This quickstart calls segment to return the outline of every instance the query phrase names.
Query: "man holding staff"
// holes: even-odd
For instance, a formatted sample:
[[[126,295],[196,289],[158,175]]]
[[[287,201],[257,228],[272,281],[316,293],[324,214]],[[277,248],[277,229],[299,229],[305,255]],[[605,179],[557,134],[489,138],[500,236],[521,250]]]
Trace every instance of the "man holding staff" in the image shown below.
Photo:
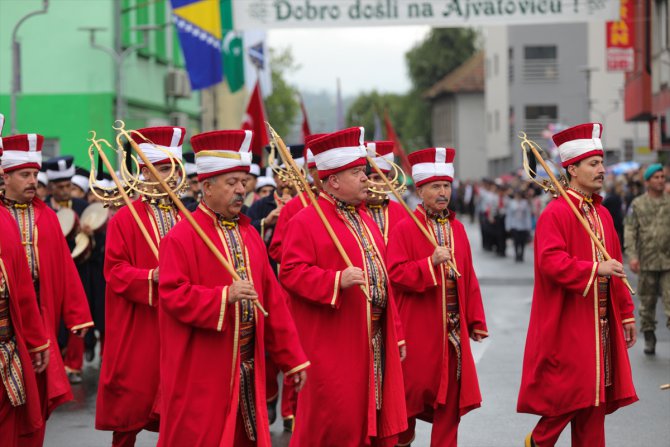
[[[291,296],[291,310],[307,354],[313,362],[309,382],[299,396],[295,430],[291,442],[292,446],[332,446],[349,447],[394,445],[398,434],[406,428],[406,416],[402,380],[401,359],[405,353],[404,338],[397,333],[398,317],[386,270],[385,245],[381,233],[361,206],[367,197],[366,150],[363,141],[363,128],[356,127],[329,134],[310,143],[324,189],[316,204],[304,209],[291,219],[284,239],[280,280]],[[327,229],[332,229],[332,238]]]
[[[199,235],[190,221],[181,221],[161,243],[159,296],[161,355],[161,429],[158,446],[271,446],[265,396],[265,351],[296,384],[298,390],[302,388],[309,363],[301,347],[293,321],[287,309],[285,293],[279,285],[269,264],[265,245],[247,217],[241,214],[251,155],[249,151],[252,135],[248,130],[207,132],[193,137],[191,143],[196,155],[198,177],[204,198],[192,217],[232,266],[240,279],[234,281]],[[266,319],[253,304],[258,300],[270,315]]]
[[[105,276],[107,281],[106,304],[106,334],[105,357],[101,370],[96,407],[96,429],[114,431],[112,446],[133,446],[140,430],[158,431],[158,415],[152,411],[158,394],[159,378],[158,306],[159,302],[158,285],[159,271],[157,254],[153,251],[179,220],[178,211],[168,196],[155,201],[143,195],[131,203],[141,221],[137,221],[127,206],[120,209],[109,222],[105,267]],[[178,182],[180,171],[177,161],[182,159],[182,145],[186,130],[181,127],[151,127],[137,130],[146,140],[132,132],[132,137],[153,164],[161,177],[169,182]],[[147,167],[140,163],[141,173],[149,183],[157,182]],[[149,245],[143,232],[147,232],[155,247]],[[174,178],[168,178],[173,171]]]
[[[32,283],[48,337],[50,341],[50,360],[45,373],[37,375],[37,384],[40,396],[42,414],[45,421],[56,407],[72,399],[72,393],[58,347],[55,341],[61,318],[70,333],[83,338],[87,330],[93,326],[87,299],[69,249],[62,232],[55,212],[36,196],[37,176],[42,163],[41,150],[44,138],[36,134],[22,134],[3,138],[2,168],[5,185],[4,195],[0,196],[4,207],[9,211],[19,232],[28,262]],[[33,436],[31,440],[21,444],[27,446],[42,446],[45,428],[45,424]]]
[[[567,129],[553,136],[569,181],[568,198],[560,197],[549,204],[538,219],[535,241],[535,284],[524,358],[521,386],[517,408],[519,412],[538,414],[542,417],[526,439],[526,446],[553,446],[566,426],[572,424],[572,446],[605,446],[604,420],[606,414],[637,401],[627,350],[637,341],[632,299],[623,282],[625,277],[619,240],[610,215],[601,204],[602,198],[596,194],[602,187],[605,173],[603,162],[602,125],[598,123],[586,123]],[[580,222],[575,212],[584,218],[593,234],[612,257],[609,261]]]
[[[422,202],[414,212],[418,223],[409,217],[396,225],[389,240],[388,252],[390,277],[398,297],[398,308],[409,348],[408,357],[404,364],[405,392],[409,419],[408,429],[400,438],[399,445],[407,446],[413,441],[416,418],[432,422],[431,446],[456,446],[458,426],[461,416],[480,406],[481,396],[469,339],[479,341],[488,336],[480,290],[473,266],[471,252],[465,229],[448,208],[454,174],[453,162],[456,150],[449,148],[428,148],[409,154],[413,179]],[[419,225],[428,231],[429,239],[423,234]]]

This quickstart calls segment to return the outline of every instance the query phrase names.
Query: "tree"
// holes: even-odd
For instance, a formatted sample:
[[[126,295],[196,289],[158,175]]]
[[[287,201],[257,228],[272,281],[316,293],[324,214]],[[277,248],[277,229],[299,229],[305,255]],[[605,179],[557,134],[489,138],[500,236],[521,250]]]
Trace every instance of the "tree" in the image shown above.
[[[405,56],[408,67],[409,75],[415,89],[422,93],[473,55],[476,50],[477,33],[471,28],[433,28],[423,41],[414,46]]]
[[[291,52],[289,48],[280,50],[271,49],[271,68],[272,86],[273,92],[265,100],[265,104],[266,118],[277,132],[281,136],[286,136],[291,130],[293,124],[296,119],[300,106],[297,98],[298,92],[296,88],[287,83],[284,77],[286,74],[296,71],[299,67],[295,62]]]

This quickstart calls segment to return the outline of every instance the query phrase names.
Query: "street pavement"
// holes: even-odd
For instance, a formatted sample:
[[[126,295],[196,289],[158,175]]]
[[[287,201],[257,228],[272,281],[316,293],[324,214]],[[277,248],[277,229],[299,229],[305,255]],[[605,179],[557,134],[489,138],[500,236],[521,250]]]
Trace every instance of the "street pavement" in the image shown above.
[[[490,338],[479,344],[472,342],[483,399],[482,407],[466,415],[461,421],[459,433],[459,445],[467,447],[523,447],[523,439],[538,420],[537,416],[516,413],[516,402],[520,382],[523,353],[531,303],[533,279],[532,246],[529,246],[524,263],[514,263],[511,245],[506,259],[481,251],[479,230],[476,225],[466,224],[471,245],[475,267],[481,286]],[[629,352],[635,384],[640,401],[606,417],[607,446],[611,447],[660,446],[670,446],[670,391],[661,391],[658,386],[670,382],[670,332],[666,328],[661,302],[657,307],[657,356],[644,356],[642,339]],[[72,386],[76,400],[57,409],[48,422],[45,443],[47,447],[94,447],[111,445],[111,433],[94,430],[95,404],[99,359],[86,364],[84,384]],[[271,428],[274,446],[287,446],[291,435],[283,432],[280,417]],[[430,446],[430,424],[419,421],[414,447]],[[155,446],[157,441],[156,433],[143,432],[138,436],[137,447]],[[570,446],[570,431],[567,427],[557,445],[561,447]],[[632,285],[636,287],[637,277],[629,275]]]

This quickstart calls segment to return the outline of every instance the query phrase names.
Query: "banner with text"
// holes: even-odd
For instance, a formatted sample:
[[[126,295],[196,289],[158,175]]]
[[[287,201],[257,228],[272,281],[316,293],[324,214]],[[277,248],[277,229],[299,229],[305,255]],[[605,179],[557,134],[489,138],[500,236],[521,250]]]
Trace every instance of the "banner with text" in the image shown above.
[[[402,25],[428,25],[446,27],[493,25],[511,25],[619,20],[620,0],[422,0],[232,0],[234,23],[235,29],[337,27],[393,26]]]
[[[607,67],[608,71],[623,71],[625,72],[634,70],[634,23],[632,19],[633,0],[620,0],[620,20],[606,23],[607,51]]]

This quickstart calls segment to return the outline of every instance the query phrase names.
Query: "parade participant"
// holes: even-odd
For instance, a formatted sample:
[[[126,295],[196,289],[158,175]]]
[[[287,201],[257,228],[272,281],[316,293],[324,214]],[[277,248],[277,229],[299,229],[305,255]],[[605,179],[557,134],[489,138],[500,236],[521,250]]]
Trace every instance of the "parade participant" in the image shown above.
[[[256,185],[256,189],[255,191],[259,198],[263,198],[268,196],[274,193],[276,189],[276,183],[272,177],[261,176],[257,180]]]
[[[200,186],[197,178],[197,171],[195,163],[195,155],[192,151],[183,153],[183,163],[189,187],[188,189],[181,198],[182,202],[191,213],[196,210],[201,198]]]
[[[308,356],[313,362],[309,381],[299,397],[295,429],[291,442],[291,446],[336,446],[394,445],[398,434],[406,429],[406,414],[403,393],[401,359],[406,352],[394,300],[387,277],[384,240],[376,225],[361,206],[367,197],[366,150],[363,141],[363,128],[356,127],[332,133],[310,143],[324,189],[317,201],[340,244],[354,264],[348,268],[313,206],[306,208],[291,219],[284,237],[280,278],[291,299],[291,311]]]
[[[644,334],[645,344],[644,353],[651,355],[655,354],[656,338],[655,332],[656,322],[656,303],[658,295],[662,295],[666,318],[666,325],[670,330],[670,230],[670,196],[664,193],[666,177],[661,163],[651,164],[645,171],[644,176],[647,189],[646,194],[639,196],[632,201],[625,223],[625,249],[631,270],[639,275],[638,288],[640,303],[639,313],[640,317],[640,331]]]
[[[264,244],[246,216],[241,214],[250,160],[251,130],[211,131],[191,138],[203,192],[203,200],[193,217],[240,276],[240,280],[234,281],[197,234],[190,222],[182,221],[163,239],[160,250],[159,317],[161,348],[161,428],[158,446],[271,446],[265,395],[265,352],[301,388],[307,377],[305,370],[309,364],[300,344],[294,323],[287,309],[285,293],[279,285],[269,264]],[[257,299],[270,315],[266,319],[253,305]]]
[[[109,222],[107,250],[105,255],[106,301],[106,323],[105,360],[102,365],[98,388],[96,411],[96,429],[113,431],[113,446],[134,446],[137,434],[142,430],[158,431],[158,415],[152,412],[158,395],[159,381],[159,344],[156,337],[159,331],[158,314],[159,295],[158,290],[159,267],[157,259],[128,207],[122,207]],[[185,128],[165,126],[146,128],[138,130],[148,141],[133,133],[133,138],[164,180],[174,184],[178,182],[179,171],[173,171],[172,160],[181,160]],[[148,196],[140,196],[132,205],[157,248],[165,236],[179,220],[178,210],[167,196],[155,201]],[[139,169],[147,182],[154,184],[158,181],[144,164]]]
[[[71,156],[61,156],[49,159],[44,164],[49,185],[51,195],[47,197],[45,202],[52,210],[57,211],[62,208],[72,208],[79,217],[86,207],[88,202],[81,198],[74,198],[72,195],[72,178],[75,176],[76,168],[74,164],[74,158]]]
[[[257,181],[260,176],[261,172],[259,164],[255,161],[249,166],[249,171],[247,175],[247,184],[245,188],[246,192],[244,204],[249,208],[260,198],[256,192],[256,187]]]
[[[366,210],[369,215],[377,225],[384,238],[384,242],[388,244],[390,234],[392,229],[402,220],[407,217],[407,213],[399,203],[390,200],[389,194],[381,176],[372,168],[368,177],[375,191],[369,191],[366,202]],[[386,177],[391,172],[394,159],[393,150],[394,145],[392,141],[375,141],[366,144],[368,154],[373,160]],[[386,193],[375,192],[378,190],[387,191]]]
[[[302,191],[286,203],[281,210],[275,226],[273,235],[268,249],[271,259],[278,264],[281,262],[281,246],[286,228],[291,219],[301,210],[309,205],[309,198],[306,192]],[[297,395],[290,380],[284,380],[282,385],[281,402],[281,413],[283,420],[284,430],[289,432],[293,431],[297,406]],[[313,188],[319,193],[321,186],[313,154],[309,148],[309,144],[325,134],[313,134],[306,137],[302,156],[298,158],[298,162],[302,162],[308,175],[308,181],[313,181]],[[278,391],[276,375],[280,372],[269,363],[266,367],[268,388],[268,395],[277,395]],[[269,413],[276,412],[276,402],[270,402]]]
[[[306,192],[302,191],[292,199],[282,208],[282,212],[277,219],[272,240],[268,249],[271,258],[279,264],[281,260],[282,241],[289,221],[301,210],[309,205],[309,199]],[[321,191],[321,183],[318,177],[318,172],[313,153],[309,147],[310,143],[327,134],[313,134],[305,137],[304,153],[303,154],[304,164],[307,168],[308,180],[312,178],[313,184],[313,188],[317,194]]]
[[[72,198],[82,199],[82,200],[86,201],[86,198],[89,191],[89,180],[90,172],[87,170],[79,167],[75,167],[75,173],[71,179],[71,188],[70,193]]]
[[[93,326],[85,294],[55,212],[35,196],[38,171],[41,165],[41,152],[43,136],[35,134],[23,134],[3,138],[4,150],[2,165],[6,187],[2,202],[12,216],[18,228],[28,261],[33,285],[49,340],[55,341],[61,318],[70,333],[82,337]],[[72,394],[60,353],[55,345],[51,345],[49,364],[45,373],[37,375],[37,380],[43,417],[45,421],[56,407],[72,399]],[[34,445],[42,445],[45,425],[36,433]]]
[[[453,162],[456,150],[450,148],[430,148],[411,153],[408,158],[412,166],[412,177],[422,202],[413,213],[431,236],[433,243],[426,238],[413,219],[407,218],[395,226],[388,243],[389,275],[397,296],[399,313],[410,350],[403,366],[408,417],[408,430],[400,436],[399,445],[408,445],[414,440],[416,419],[432,422],[431,446],[456,446],[460,417],[481,405],[481,398],[475,365],[469,339],[479,341],[488,336],[480,290],[473,266],[470,245],[463,225],[448,208],[454,176]],[[451,261],[461,276],[446,264]]]
[[[554,446],[565,426],[572,424],[572,446],[605,446],[604,420],[606,414],[637,401],[627,351],[636,341],[635,324],[631,297],[621,279],[625,277],[618,238],[609,214],[601,204],[601,197],[595,193],[602,188],[605,171],[603,163],[602,124],[588,123],[569,128],[552,136],[558,150],[569,181],[568,198],[588,222],[591,229],[612,256],[607,262],[573,212],[565,198],[561,197],[549,203],[538,220],[534,242],[535,264],[535,283],[524,357],[523,369],[517,411],[540,415],[541,419],[526,439],[526,446]]]
[[[37,183],[36,195],[40,200],[44,201],[48,195],[48,179],[45,172],[38,172]]]
[[[0,383],[0,438],[5,447],[21,447],[25,445],[35,445],[32,438],[41,439],[41,428],[44,424],[40,403],[40,399],[35,376],[43,374],[49,362],[49,349],[50,343],[40,315],[25,255],[18,232],[14,229],[16,225],[13,218],[4,208],[0,206],[0,258],[0,353],[0,367],[3,371]],[[0,157],[2,154],[2,144],[0,144]]]
[[[43,163],[49,183],[49,188],[51,195],[46,198],[45,203],[56,212],[63,208],[73,209],[79,219],[88,205],[87,201],[72,195],[73,186],[72,179],[76,173],[73,156],[62,156],[52,158]],[[85,349],[85,341],[79,337],[70,336],[66,327],[61,324],[58,335],[58,341],[63,351],[63,361],[70,383],[77,384],[83,382],[82,374]],[[90,270],[89,259],[76,263],[77,269],[89,303],[94,299],[91,292],[91,278],[100,276],[102,272],[99,268],[95,273]],[[75,238],[78,231],[73,231],[65,237],[71,252],[75,246]],[[87,333],[87,338],[94,337],[93,333]],[[79,222],[75,222],[75,227],[79,227]],[[104,294],[103,289],[98,292]]]

